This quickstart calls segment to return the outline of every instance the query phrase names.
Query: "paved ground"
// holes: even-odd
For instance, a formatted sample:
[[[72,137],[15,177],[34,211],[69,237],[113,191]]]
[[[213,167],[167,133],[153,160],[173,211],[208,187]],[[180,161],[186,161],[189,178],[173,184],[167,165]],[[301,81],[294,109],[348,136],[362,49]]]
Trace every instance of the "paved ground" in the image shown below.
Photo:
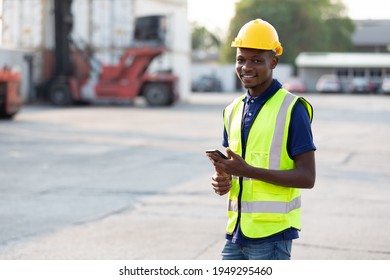
[[[0,122],[1,181],[0,216],[1,228],[0,259],[199,259],[220,259],[219,254],[224,242],[225,214],[226,197],[218,197],[211,190],[209,180],[212,170],[202,151],[207,148],[219,147],[222,130],[221,109],[235,96],[228,94],[196,94],[187,102],[168,109],[145,108],[142,102],[130,108],[122,106],[98,106],[62,109],[55,109],[39,106],[28,106],[11,122]],[[303,227],[300,239],[296,241],[293,250],[293,259],[390,259],[390,189],[388,185],[390,177],[390,96],[342,95],[306,95],[315,108],[313,127],[316,145],[317,181],[314,190],[303,190]]]

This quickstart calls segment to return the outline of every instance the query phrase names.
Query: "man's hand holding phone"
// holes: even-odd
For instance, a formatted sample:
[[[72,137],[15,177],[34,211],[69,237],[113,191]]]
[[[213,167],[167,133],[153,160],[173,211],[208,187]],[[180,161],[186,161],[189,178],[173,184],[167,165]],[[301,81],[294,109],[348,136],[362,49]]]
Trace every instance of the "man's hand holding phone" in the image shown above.
[[[216,193],[222,196],[223,195],[229,192],[229,191],[231,187],[231,176],[215,167],[216,172],[212,177],[212,181],[211,183],[215,192]],[[220,151],[215,149],[212,150],[205,150],[206,154],[213,164],[214,164],[220,160],[224,160],[229,158]]]

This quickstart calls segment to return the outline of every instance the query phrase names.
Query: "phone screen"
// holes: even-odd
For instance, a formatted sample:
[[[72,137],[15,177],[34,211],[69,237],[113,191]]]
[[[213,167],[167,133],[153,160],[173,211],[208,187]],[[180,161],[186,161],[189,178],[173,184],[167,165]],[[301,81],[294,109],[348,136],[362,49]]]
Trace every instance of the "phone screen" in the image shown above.
[[[207,150],[204,152],[208,153],[212,153],[219,156],[224,159],[228,159],[227,156],[220,151],[216,149],[211,149],[213,150]]]

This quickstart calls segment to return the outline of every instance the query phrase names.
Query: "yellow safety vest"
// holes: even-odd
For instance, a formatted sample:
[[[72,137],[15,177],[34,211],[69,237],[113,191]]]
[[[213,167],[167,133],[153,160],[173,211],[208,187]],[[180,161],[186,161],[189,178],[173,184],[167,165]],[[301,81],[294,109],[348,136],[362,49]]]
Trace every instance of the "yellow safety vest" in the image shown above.
[[[304,99],[296,96],[281,88],[263,106],[251,127],[246,146],[245,155],[243,155],[241,139],[241,128],[244,104],[243,100],[246,94],[234,100],[224,111],[224,124],[227,132],[229,146],[232,151],[242,156],[249,165],[261,168],[279,170],[286,170],[295,168],[294,160],[289,157],[287,150],[287,142],[292,110],[298,99],[306,106],[311,122],[313,113],[312,106]],[[226,230],[228,234],[232,234],[236,226],[238,219],[240,219],[240,228],[245,237],[258,238],[266,237],[292,227],[300,230],[301,226],[300,214],[301,196],[299,189],[281,186],[249,178],[232,176],[232,187],[229,193],[228,210],[228,222]]]

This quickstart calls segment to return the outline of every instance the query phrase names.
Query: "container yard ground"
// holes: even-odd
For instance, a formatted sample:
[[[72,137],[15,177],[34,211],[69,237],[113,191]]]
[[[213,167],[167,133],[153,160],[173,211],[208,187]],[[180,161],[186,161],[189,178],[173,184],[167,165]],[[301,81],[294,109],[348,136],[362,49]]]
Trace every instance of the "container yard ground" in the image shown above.
[[[0,259],[63,259],[218,260],[224,241],[226,198],[216,196],[209,185],[213,168],[203,153],[205,149],[220,148],[222,133],[222,110],[237,94],[208,94],[198,93],[171,108],[149,108],[140,102],[130,106],[95,106],[58,108],[34,105],[26,105],[12,122],[0,121],[1,187],[0,220]],[[313,130],[316,144],[317,180],[313,190],[303,190],[302,229],[299,239],[293,245],[293,260],[390,260],[390,189],[388,185],[390,178],[390,97],[379,95],[331,95],[305,94],[306,99],[314,105]]]

